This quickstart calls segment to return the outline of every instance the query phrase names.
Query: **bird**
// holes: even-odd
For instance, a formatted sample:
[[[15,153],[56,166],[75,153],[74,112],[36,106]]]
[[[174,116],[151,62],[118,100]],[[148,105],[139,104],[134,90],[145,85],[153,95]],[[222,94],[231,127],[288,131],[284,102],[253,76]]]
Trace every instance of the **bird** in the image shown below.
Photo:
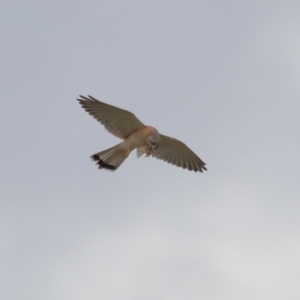
[[[124,141],[106,150],[91,155],[91,159],[97,164],[98,168],[113,171],[117,170],[133,150],[137,148],[137,157],[144,155],[156,158],[167,162],[181,168],[196,172],[202,172],[207,169],[204,162],[189,148],[182,142],[176,139],[159,133],[154,127],[145,125],[131,112],[100,101],[89,95],[87,97],[80,95],[78,100],[83,109],[87,112],[103,125],[108,132]]]

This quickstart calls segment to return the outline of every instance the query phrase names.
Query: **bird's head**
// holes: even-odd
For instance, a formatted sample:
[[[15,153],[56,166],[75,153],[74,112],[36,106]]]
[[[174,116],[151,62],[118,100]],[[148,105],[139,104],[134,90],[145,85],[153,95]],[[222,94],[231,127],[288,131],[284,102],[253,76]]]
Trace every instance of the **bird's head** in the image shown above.
[[[153,132],[149,137],[148,139],[149,149],[152,150],[156,149],[158,147],[160,140],[160,134],[159,136],[158,132]]]

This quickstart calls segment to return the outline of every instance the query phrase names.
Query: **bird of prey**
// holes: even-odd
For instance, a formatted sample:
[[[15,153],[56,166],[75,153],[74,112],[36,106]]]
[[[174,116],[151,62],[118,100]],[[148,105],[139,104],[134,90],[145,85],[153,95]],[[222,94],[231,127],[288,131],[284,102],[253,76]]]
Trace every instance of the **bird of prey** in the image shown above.
[[[153,127],[144,125],[134,114],[128,111],[102,102],[90,96],[86,97],[80,95],[79,102],[84,109],[99,122],[104,125],[105,129],[117,137],[124,140],[115,146],[92,155],[91,159],[97,163],[99,169],[105,169],[115,171],[124,161],[128,157],[132,150],[137,149],[137,156],[139,157],[143,155],[155,157],[182,168],[197,172],[202,172],[206,169],[205,164],[199,157],[182,142],[176,139],[161,134]]]

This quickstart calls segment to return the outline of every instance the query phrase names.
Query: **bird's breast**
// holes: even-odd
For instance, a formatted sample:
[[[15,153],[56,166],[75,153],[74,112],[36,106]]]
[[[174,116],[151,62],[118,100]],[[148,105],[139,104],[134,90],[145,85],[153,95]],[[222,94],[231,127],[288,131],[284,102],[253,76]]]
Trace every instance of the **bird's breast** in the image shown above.
[[[156,129],[152,127],[148,126],[146,126],[136,131],[131,134],[125,139],[123,143],[125,147],[125,148],[130,149],[130,151],[134,150],[134,149],[143,147],[148,146],[148,140],[149,136],[153,135],[154,133],[158,133]]]

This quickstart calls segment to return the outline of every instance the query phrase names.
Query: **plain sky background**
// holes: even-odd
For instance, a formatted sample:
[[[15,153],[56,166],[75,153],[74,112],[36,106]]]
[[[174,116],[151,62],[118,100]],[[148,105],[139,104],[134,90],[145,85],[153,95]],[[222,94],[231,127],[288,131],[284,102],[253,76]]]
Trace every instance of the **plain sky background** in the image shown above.
[[[1,142],[0,221],[0,298],[4,300],[182,300],[216,299],[227,300],[294,300],[300,298],[300,158],[300,1],[63,1],[2,1],[0,13]],[[153,158],[137,158],[134,152],[115,173],[97,169],[89,158],[91,154],[115,145],[120,141],[110,134],[80,107],[76,100],[79,94],[89,94],[105,102],[131,111],[145,124],[154,126],[162,133],[182,140],[207,163],[208,172],[201,174],[181,169]]]

